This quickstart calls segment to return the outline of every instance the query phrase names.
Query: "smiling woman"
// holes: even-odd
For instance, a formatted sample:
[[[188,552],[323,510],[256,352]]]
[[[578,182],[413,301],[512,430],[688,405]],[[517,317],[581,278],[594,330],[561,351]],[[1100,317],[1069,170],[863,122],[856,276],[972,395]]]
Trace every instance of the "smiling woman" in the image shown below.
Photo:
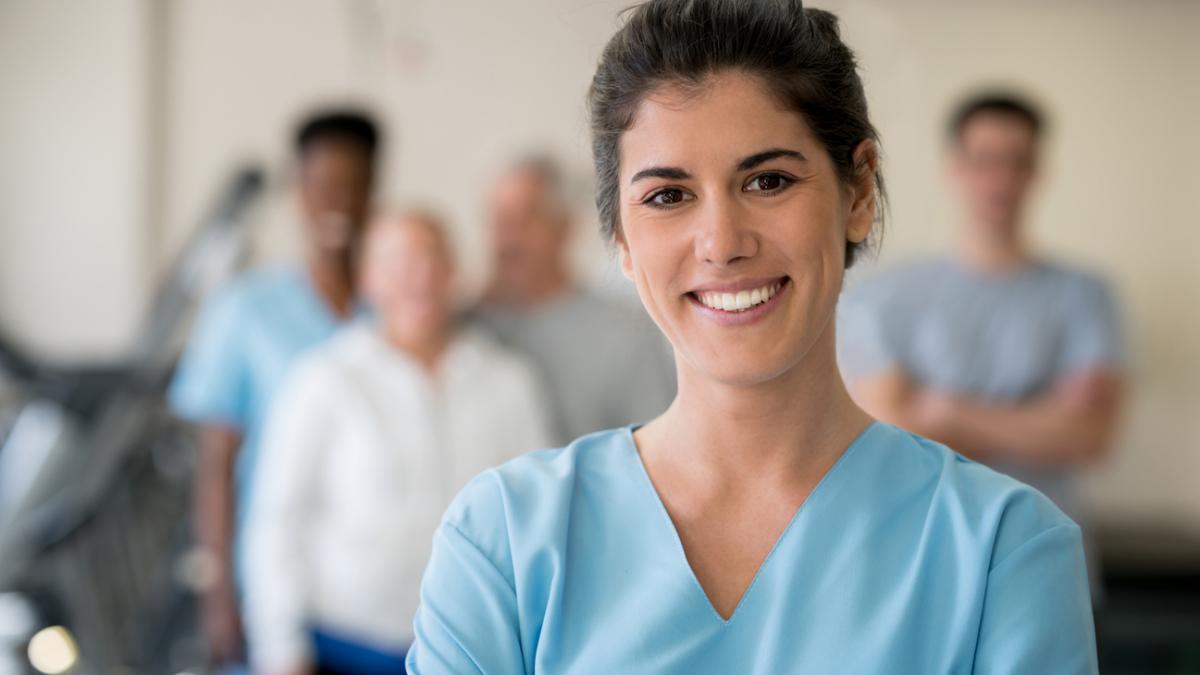
[[[879,208],[881,188],[877,142],[852,54],[840,38],[834,16],[793,1],[653,0],[634,9],[601,58],[590,94],[600,216],[646,309],[674,347],[679,393],[667,412],[643,425],[591,434],[561,449],[533,453],[484,474],[464,490],[444,518],[425,577],[408,669],[415,673],[685,672],[690,673],[1094,673],[1096,655],[1079,529],[1040,494],[938,445],[867,417],[849,398],[836,365],[833,319],[846,268],[869,239]]]

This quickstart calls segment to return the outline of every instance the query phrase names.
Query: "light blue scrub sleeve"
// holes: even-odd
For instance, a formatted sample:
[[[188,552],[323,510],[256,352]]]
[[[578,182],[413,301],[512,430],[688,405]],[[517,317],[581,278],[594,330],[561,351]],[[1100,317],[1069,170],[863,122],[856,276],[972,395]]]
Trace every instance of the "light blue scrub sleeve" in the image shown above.
[[[488,675],[513,675],[525,673],[519,629],[518,607],[510,557],[499,554],[508,548],[504,539],[503,508],[499,498],[488,499],[484,505],[476,502],[488,492],[495,496],[495,488],[487,485],[496,478],[486,473],[473,481],[458,497],[435,534],[431,556],[421,585],[421,601],[414,623],[415,640],[407,655],[407,670],[412,675],[428,675],[482,673]],[[470,516],[494,517],[498,528],[486,530],[497,534],[490,548],[498,549],[490,556],[460,529],[470,527]]]
[[[1080,530],[1075,524],[1063,524],[1045,530],[1009,553],[990,570],[973,673],[977,675],[1014,675],[1028,673],[1053,673],[1061,675],[1095,675],[1098,671],[1091,605]]]
[[[236,288],[227,288],[213,297],[205,306],[198,317],[187,347],[177,367],[168,394],[171,407],[180,417],[196,423],[219,423],[242,427],[246,426],[249,409],[249,370],[245,358],[245,316],[244,303]]]

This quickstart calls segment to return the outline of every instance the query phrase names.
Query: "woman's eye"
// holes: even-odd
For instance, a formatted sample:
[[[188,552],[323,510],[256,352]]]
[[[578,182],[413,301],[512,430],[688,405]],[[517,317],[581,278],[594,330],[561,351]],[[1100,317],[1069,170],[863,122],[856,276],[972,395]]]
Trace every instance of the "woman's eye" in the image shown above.
[[[685,200],[685,196],[682,190],[674,188],[669,188],[658,191],[649,196],[644,203],[656,206],[672,206]]]
[[[776,192],[785,188],[793,181],[780,174],[772,173],[766,173],[754,177],[746,184],[745,191]]]

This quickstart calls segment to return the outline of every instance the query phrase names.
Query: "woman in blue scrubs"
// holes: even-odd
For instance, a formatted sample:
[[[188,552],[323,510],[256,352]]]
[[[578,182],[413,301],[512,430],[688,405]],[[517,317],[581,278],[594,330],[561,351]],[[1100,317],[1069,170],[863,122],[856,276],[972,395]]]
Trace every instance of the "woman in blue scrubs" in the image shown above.
[[[643,425],[590,434],[561,449],[538,451],[481,475],[458,496],[436,534],[407,665],[411,673],[1031,673],[1086,674],[1098,670],[1079,528],[1036,491],[922,438],[868,418],[848,397],[835,361],[834,313],[845,270],[867,242],[880,208],[879,152],[854,59],[829,12],[802,9],[799,1],[652,0],[636,8],[605,49],[589,94],[601,221],[645,307],[674,347],[680,391],[667,412]]]

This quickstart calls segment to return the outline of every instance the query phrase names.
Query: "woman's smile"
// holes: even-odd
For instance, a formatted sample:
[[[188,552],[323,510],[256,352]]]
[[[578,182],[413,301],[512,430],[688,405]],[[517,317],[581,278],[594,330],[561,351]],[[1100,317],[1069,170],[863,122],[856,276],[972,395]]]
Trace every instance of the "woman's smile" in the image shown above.
[[[698,313],[724,326],[742,326],[760,321],[774,311],[783,300],[791,285],[788,276],[763,279],[750,279],[737,282],[704,285],[686,293],[685,297]]]

